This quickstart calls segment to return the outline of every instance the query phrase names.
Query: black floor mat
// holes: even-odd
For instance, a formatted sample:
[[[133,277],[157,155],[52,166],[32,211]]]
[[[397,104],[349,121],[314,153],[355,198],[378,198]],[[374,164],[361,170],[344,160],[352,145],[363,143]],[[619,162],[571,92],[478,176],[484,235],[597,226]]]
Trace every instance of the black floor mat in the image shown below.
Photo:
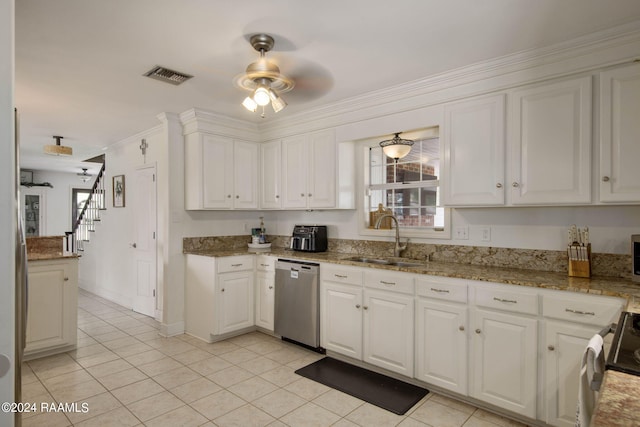
[[[295,372],[300,375],[348,394],[399,415],[403,415],[428,393],[426,389],[374,372],[329,357],[325,358],[299,369]]]

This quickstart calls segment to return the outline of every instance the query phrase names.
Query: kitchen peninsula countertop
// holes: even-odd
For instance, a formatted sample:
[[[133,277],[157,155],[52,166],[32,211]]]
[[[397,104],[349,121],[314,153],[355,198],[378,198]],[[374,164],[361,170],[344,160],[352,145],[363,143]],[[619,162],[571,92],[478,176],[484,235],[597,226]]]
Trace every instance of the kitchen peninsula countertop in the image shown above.
[[[73,258],[77,258],[80,256],[76,254],[64,254],[63,247],[64,236],[43,236],[39,237],[26,237],[27,253],[27,261],[51,260]]]
[[[640,377],[612,370],[605,371],[600,395],[592,418],[591,427],[602,427],[635,426],[640,425],[640,394]]]

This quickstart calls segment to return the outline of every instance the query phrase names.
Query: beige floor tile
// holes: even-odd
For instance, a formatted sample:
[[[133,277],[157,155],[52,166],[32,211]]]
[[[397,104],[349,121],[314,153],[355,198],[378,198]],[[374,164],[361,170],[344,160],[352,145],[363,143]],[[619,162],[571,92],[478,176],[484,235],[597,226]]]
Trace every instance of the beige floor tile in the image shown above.
[[[39,380],[35,374],[31,369],[26,363],[23,363],[21,367],[21,375],[22,385],[23,385],[35,382]]]
[[[340,418],[338,415],[312,403],[307,403],[279,419],[286,424],[291,426],[302,427],[321,427],[330,426],[337,422]]]
[[[87,368],[86,371],[96,378],[100,378],[133,368],[131,364],[126,361],[122,359],[116,359],[114,360]]]
[[[105,344],[111,341],[122,339],[129,337],[129,335],[122,331],[114,328],[115,330],[109,332],[104,334],[96,335],[91,336],[99,342]]]
[[[95,339],[99,341],[98,336],[114,332],[120,332],[117,328],[105,322],[100,322],[100,325],[96,324],[91,324],[79,327],[81,330],[90,335]]]
[[[154,375],[153,379],[162,386],[167,389],[170,389],[195,380],[203,377],[194,371],[186,367],[182,366],[178,368],[155,376]]]
[[[151,379],[146,379],[111,391],[112,394],[120,401],[124,404],[127,405],[136,401],[158,394],[164,390],[161,386]]]
[[[450,427],[461,427],[470,418],[470,414],[439,403],[434,400],[434,398],[431,398],[413,412],[410,417],[422,422],[428,423],[435,426]]]
[[[271,341],[264,341],[253,344],[246,347],[245,348],[258,354],[263,355],[277,351],[281,350],[285,347],[280,342],[275,340]]]
[[[368,403],[365,403],[346,416],[347,419],[359,425],[370,427],[388,427],[395,426],[401,422],[406,417],[397,415],[393,413]]]
[[[253,401],[252,404],[275,418],[279,418],[308,402],[306,400],[294,394],[283,389],[278,389]]]
[[[135,368],[131,368],[124,371],[119,372],[99,378],[99,382],[103,384],[103,386],[109,390],[112,390],[118,388],[123,387],[130,384],[138,382],[148,378],[148,376],[139,370]]]
[[[104,346],[112,351],[123,347],[141,343],[141,342],[131,336],[127,335],[127,336],[112,340],[104,342],[103,343]]]
[[[23,418],[22,427],[66,427],[71,425],[71,423],[67,417],[62,413],[41,413],[27,418]]]
[[[85,370],[77,370],[64,374],[54,377],[49,378],[42,381],[42,383],[49,391],[53,391],[58,390],[61,388],[67,387],[71,384],[75,384],[87,381],[94,380],[94,378]]]
[[[22,402],[29,403],[50,402],[52,398],[47,389],[43,385],[40,381],[27,384],[22,387]]]
[[[121,407],[81,422],[75,425],[74,427],[132,427],[140,424],[140,420],[135,417],[130,411],[123,407]]]
[[[96,342],[95,340],[96,344],[94,344],[78,348],[76,350],[68,352],[68,353],[72,358],[77,359],[81,357],[85,357],[90,356],[104,352],[106,348],[101,344]]]
[[[119,358],[120,357],[116,354],[108,350],[91,356],[83,357],[78,358],[77,361],[82,367],[87,368],[111,361]]]
[[[313,403],[339,415],[339,416],[343,417],[365,403],[364,401],[344,393],[337,390],[332,389],[327,392],[314,399]]]
[[[271,392],[277,389],[277,386],[259,377],[253,377],[230,387],[227,389],[248,402],[250,402]]]
[[[194,381],[183,384],[170,390],[176,396],[186,403],[190,403],[194,401],[212,394],[221,390],[221,386],[208,379],[202,377]]]
[[[280,387],[283,387],[287,385],[300,379],[299,375],[295,373],[294,369],[287,366],[280,366],[276,368],[261,374],[260,377],[275,384]]]
[[[78,329],[77,348],[81,348],[92,345],[97,344],[99,343],[94,339],[88,336],[80,336],[81,331],[79,330]]]
[[[241,348],[237,345],[227,341],[222,341],[214,343],[208,344],[204,346],[199,348],[203,349],[208,352],[215,355],[220,355],[234,351]]]
[[[213,381],[217,384],[223,387],[228,387],[243,381],[250,378],[254,376],[252,373],[236,366],[232,366],[227,368],[213,373],[207,376],[207,378]]]
[[[66,414],[70,421],[75,424],[121,407],[123,405],[110,393],[101,393],[78,402],[78,407],[82,408],[81,404],[86,404],[88,409],[88,410],[85,414],[81,411]]]
[[[144,342],[151,340],[157,339],[159,336],[157,329],[156,330],[150,331],[137,334],[134,335],[136,339],[137,339]]]
[[[30,367],[37,377],[41,380],[78,370],[82,368],[72,357],[65,353],[52,356],[27,362]]]
[[[248,350],[244,348],[239,348],[239,349],[226,353],[220,355],[220,357],[232,363],[237,364],[242,363],[260,356],[256,353]]]
[[[306,352],[308,353],[302,357],[295,360],[286,365],[293,368],[296,370],[315,362],[325,357],[324,355],[314,353],[310,352]]]
[[[124,358],[153,350],[158,351],[152,348],[154,347],[149,346],[142,342],[137,340],[136,339],[137,343],[124,347],[117,348],[112,350],[115,353]],[[161,354],[163,353],[157,352]]]
[[[163,392],[135,402],[127,405],[127,408],[139,419],[144,422],[185,405],[183,402],[172,394],[164,390]]]
[[[181,353],[170,356],[176,360],[186,365],[192,364],[197,362],[211,357],[211,353],[201,349],[197,348],[196,349]]]
[[[156,350],[149,347],[150,350],[139,353],[134,354],[127,356],[121,356],[126,360],[134,366],[138,366],[165,358],[167,356]]]
[[[245,405],[226,414],[214,420],[215,424],[221,427],[263,427],[276,420],[274,418],[252,405]]]
[[[189,406],[183,406],[145,422],[145,427],[174,427],[178,426],[183,427],[193,427],[200,426],[207,422],[206,418]]]
[[[413,418],[407,417],[399,424],[398,423],[398,427],[436,427],[431,425],[417,420]]]
[[[220,391],[191,403],[190,405],[209,420],[213,420],[246,404],[247,402],[227,390],[222,390]]]
[[[51,394],[57,402],[63,402],[63,403],[80,401],[90,397],[108,391],[97,381],[92,379],[88,381],[77,383],[71,383],[51,391]]]
[[[249,333],[230,338],[231,339],[225,340],[241,347],[246,347],[255,344],[275,339],[259,332],[252,332]]]
[[[181,340],[171,337],[173,338],[158,338],[151,340],[145,341],[145,343],[156,349],[161,352],[169,356],[189,351],[196,349],[194,346]]]
[[[207,359],[202,360],[188,365],[189,368],[197,372],[202,375],[207,376],[215,372],[217,372],[232,366],[231,363],[217,356],[214,356]]]
[[[301,378],[283,388],[301,397],[310,401],[332,389],[326,386],[306,378]]]
[[[473,413],[472,418],[476,418],[503,427],[524,427],[526,425],[511,419],[480,409],[478,409]]]
[[[184,366],[170,357],[166,357],[149,363],[147,363],[137,366],[140,370],[151,377]]]
[[[157,332],[157,327],[145,324],[131,328],[126,328],[126,332],[131,335],[136,335],[147,332]]]
[[[287,364],[295,361],[304,357],[308,355],[308,351],[301,349],[286,347],[276,351],[266,354],[265,357],[277,361],[282,364]]]
[[[281,366],[281,364],[275,361],[262,356],[245,362],[237,364],[242,368],[247,370],[257,375],[261,374]]]
[[[362,427],[358,425],[344,418],[343,418],[339,420],[339,421],[332,425],[332,427]]]
[[[445,396],[438,394],[433,393],[431,399],[432,401],[449,407],[465,413],[469,415],[473,414],[476,409],[474,406],[468,404]]]

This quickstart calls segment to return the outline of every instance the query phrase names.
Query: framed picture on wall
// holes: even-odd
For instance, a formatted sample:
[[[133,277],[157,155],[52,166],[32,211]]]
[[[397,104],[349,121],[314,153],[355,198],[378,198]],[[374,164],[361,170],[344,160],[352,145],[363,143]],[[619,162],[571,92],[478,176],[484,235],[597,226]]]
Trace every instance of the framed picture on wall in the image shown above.
[[[112,176],[113,200],[113,207],[125,207],[125,176],[123,175]]]

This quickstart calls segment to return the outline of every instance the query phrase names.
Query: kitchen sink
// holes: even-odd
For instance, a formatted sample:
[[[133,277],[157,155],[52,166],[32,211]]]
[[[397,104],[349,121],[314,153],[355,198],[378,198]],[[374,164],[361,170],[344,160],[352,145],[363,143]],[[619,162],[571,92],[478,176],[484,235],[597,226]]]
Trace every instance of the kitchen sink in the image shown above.
[[[375,258],[364,257],[358,256],[347,258],[345,260],[357,262],[374,264],[394,266],[401,267],[416,267],[424,265],[424,264],[416,262],[402,261],[391,260]]]

